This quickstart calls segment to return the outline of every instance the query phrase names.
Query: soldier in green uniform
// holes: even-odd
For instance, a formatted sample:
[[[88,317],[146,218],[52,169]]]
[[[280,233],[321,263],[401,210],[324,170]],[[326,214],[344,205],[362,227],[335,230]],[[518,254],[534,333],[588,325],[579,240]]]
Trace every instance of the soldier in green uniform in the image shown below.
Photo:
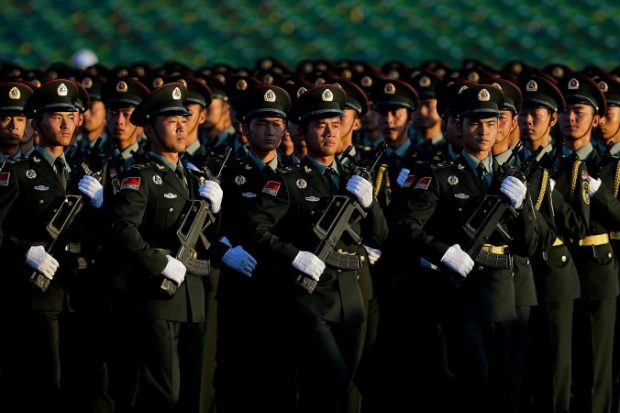
[[[308,155],[300,165],[266,182],[261,191],[258,201],[250,207],[242,226],[244,237],[243,243],[260,261],[266,259],[273,268],[268,275],[286,290],[285,303],[282,310],[294,318],[291,326],[284,327],[290,330],[298,373],[298,411],[346,412],[348,390],[358,362],[359,347],[363,345],[361,325],[364,317],[364,301],[372,291],[369,271],[360,271],[360,267],[368,265],[365,250],[357,237],[348,233],[342,235],[323,262],[316,254],[320,239],[313,229],[315,224],[335,195],[340,195],[355,208],[354,214],[368,214],[364,219],[354,219],[350,223],[352,231],[360,236],[365,244],[379,248],[387,235],[386,221],[373,195],[372,184],[361,176],[354,175],[334,159],[340,144],[340,120],[346,100],[346,93],[338,86],[325,84],[311,89],[299,97],[293,110],[299,117],[300,132],[308,143]],[[312,280],[317,285],[311,294],[294,281],[305,284]],[[323,225],[328,226],[333,217],[327,216]]]
[[[457,400],[458,406],[464,406],[473,411],[500,411],[504,370],[496,357],[505,357],[509,349],[501,330],[493,328],[499,323],[515,319],[515,304],[512,254],[531,255],[538,241],[535,214],[524,183],[513,176],[501,174],[490,152],[498,131],[499,110],[505,98],[500,90],[490,85],[476,85],[464,90],[460,96],[459,110],[464,150],[455,163],[436,165],[429,174],[418,179],[412,191],[407,193],[407,202],[399,219],[398,236],[410,251],[418,251],[430,267],[437,268],[436,276],[446,275],[455,279],[460,286],[448,303],[453,306],[451,311],[452,323],[446,322],[451,371],[455,374],[457,397],[441,399],[441,403]],[[513,241],[508,241],[498,232],[493,233],[479,251],[468,251],[472,241],[463,226],[489,193],[498,195],[518,212],[517,218],[506,216],[501,220]],[[488,255],[492,260],[481,261],[482,255]]]
[[[24,137],[27,128],[28,120],[24,112],[24,106],[34,91],[26,84],[18,82],[8,82],[6,83],[0,83],[0,171],[5,163],[14,161],[20,158],[21,154],[20,147],[20,142]]]
[[[188,271],[184,263],[174,257],[181,246],[176,234],[187,200],[199,197],[207,199],[213,214],[219,214],[223,194],[218,184],[209,179],[199,185],[195,177],[187,172],[179,160],[179,153],[185,149],[188,113],[183,104],[188,92],[181,83],[168,83],[155,90],[135,108],[130,119],[133,124],[143,127],[150,143],[151,150],[145,163],[133,166],[123,179],[111,209],[111,226],[120,248],[118,254],[133,263],[134,269],[127,276],[127,292],[133,300],[137,318],[139,368],[140,376],[134,409],[141,412],[153,411],[170,412],[178,410],[192,412],[199,412],[202,366],[201,360],[204,352],[205,300],[204,275]],[[194,246],[198,259],[206,259],[204,248]],[[212,240],[217,227],[216,223],[205,229]],[[170,291],[171,282],[176,288],[176,292]]]

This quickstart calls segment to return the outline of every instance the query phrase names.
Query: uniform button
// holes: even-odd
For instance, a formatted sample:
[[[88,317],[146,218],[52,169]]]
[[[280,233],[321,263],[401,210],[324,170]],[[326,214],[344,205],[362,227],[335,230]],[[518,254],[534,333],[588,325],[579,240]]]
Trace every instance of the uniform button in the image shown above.
[[[567,257],[566,255],[562,255],[561,260],[562,262],[566,262],[567,261]]]
[[[462,208],[460,206],[457,210],[460,212],[462,212]]]
[[[484,270],[484,267],[482,266],[478,266],[478,270],[480,271]]]
[[[526,265],[529,265],[530,263],[529,258],[527,258],[526,261]]]
[[[608,258],[612,258],[612,253],[610,252],[608,252]]]
[[[172,213],[174,210],[175,209],[171,207],[170,209],[169,207],[169,213]]]
[[[40,199],[38,202],[39,205],[40,203],[40,205],[44,203],[44,200]]]

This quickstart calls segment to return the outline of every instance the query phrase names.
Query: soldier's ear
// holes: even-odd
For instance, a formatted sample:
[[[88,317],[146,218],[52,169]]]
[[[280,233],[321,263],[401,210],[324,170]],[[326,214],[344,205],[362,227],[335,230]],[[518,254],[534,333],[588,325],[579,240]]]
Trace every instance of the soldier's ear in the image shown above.
[[[550,127],[554,127],[557,123],[558,119],[558,114],[557,112],[553,112],[551,115],[550,120]]]
[[[600,115],[596,114],[593,116],[592,125],[593,128],[598,127],[598,126],[600,122]]]

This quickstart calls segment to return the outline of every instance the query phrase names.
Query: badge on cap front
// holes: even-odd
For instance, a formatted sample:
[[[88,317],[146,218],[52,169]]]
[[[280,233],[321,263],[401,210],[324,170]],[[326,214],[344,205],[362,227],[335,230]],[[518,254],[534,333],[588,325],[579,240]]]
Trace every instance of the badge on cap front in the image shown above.
[[[17,100],[21,97],[21,93],[17,87],[14,87],[10,89],[9,94],[9,98],[13,100]]]
[[[93,82],[91,78],[90,77],[86,77],[81,81],[83,87],[84,85],[84,88],[88,89],[92,88],[93,84]]]
[[[172,93],[172,98],[175,100],[180,100],[181,98],[181,91],[179,87],[175,87]]]
[[[580,85],[579,81],[575,78],[571,78],[568,83],[568,89],[571,90],[578,90],[580,86]]]
[[[127,83],[123,81],[119,81],[116,85],[116,91],[120,93],[125,93],[128,91],[128,87]]]
[[[424,88],[426,88],[430,86],[431,85],[431,81],[429,77],[427,76],[422,76],[419,81],[419,85]]]
[[[270,102],[272,103],[276,101],[276,95],[273,90],[269,89],[265,92],[264,97],[264,101],[266,102]]]
[[[603,81],[600,81],[598,84],[599,88],[602,92],[607,93],[609,88],[607,83]]]
[[[329,89],[325,89],[323,92],[321,97],[323,102],[329,102],[333,101],[333,94],[331,90]]]
[[[67,86],[63,83],[62,83],[58,86],[57,91],[57,95],[60,96],[67,96],[68,92]]]
[[[538,86],[536,81],[532,80],[530,80],[526,85],[526,91],[529,92],[535,92],[538,90]]]
[[[490,100],[490,94],[488,90],[486,89],[481,89],[478,94],[478,100],[482,102],[486,102]]]
[[[394,84],[392,83],[387,83],[384,88],[384,93],[387,94],[391,94],[389,95],[395,94],[396,90],[396,88]]]

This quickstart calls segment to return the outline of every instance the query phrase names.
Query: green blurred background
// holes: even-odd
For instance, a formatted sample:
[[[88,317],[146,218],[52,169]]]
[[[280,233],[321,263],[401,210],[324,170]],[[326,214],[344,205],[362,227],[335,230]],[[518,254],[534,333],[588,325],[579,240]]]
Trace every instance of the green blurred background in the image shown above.
[[[89,48],[97,54],[100,63],[111,66],[143,61],[159,64],[167,60],[177,60],[193,67],[223,63],[239,66],[253,66],[258,58],[269,55],[293,65],[303,58],[362,59],[378,64],[394,59],[415,65],[426,59],[439,59],[457,67],[464,58],[476,58],[490,65],[499,66],[510,60],[519,60],[537,66],[553,63],[563,63],[577,70],[591,63],[610,70],[620,65],[620,0],[583,0],[568,2],[553,0],[474,0],[417,2],[409,0],[352,1],[316,0],[307,2],[228,0],[218,2],[191,0],[163,0],[144,2],[125,0],[90,2],[75,0],[53,0],[21,1],[3,1],[3,22],[0,26],[0,58],[31,68],[45,66],[54,62],[70,62],[70,58],[78,49]]]

